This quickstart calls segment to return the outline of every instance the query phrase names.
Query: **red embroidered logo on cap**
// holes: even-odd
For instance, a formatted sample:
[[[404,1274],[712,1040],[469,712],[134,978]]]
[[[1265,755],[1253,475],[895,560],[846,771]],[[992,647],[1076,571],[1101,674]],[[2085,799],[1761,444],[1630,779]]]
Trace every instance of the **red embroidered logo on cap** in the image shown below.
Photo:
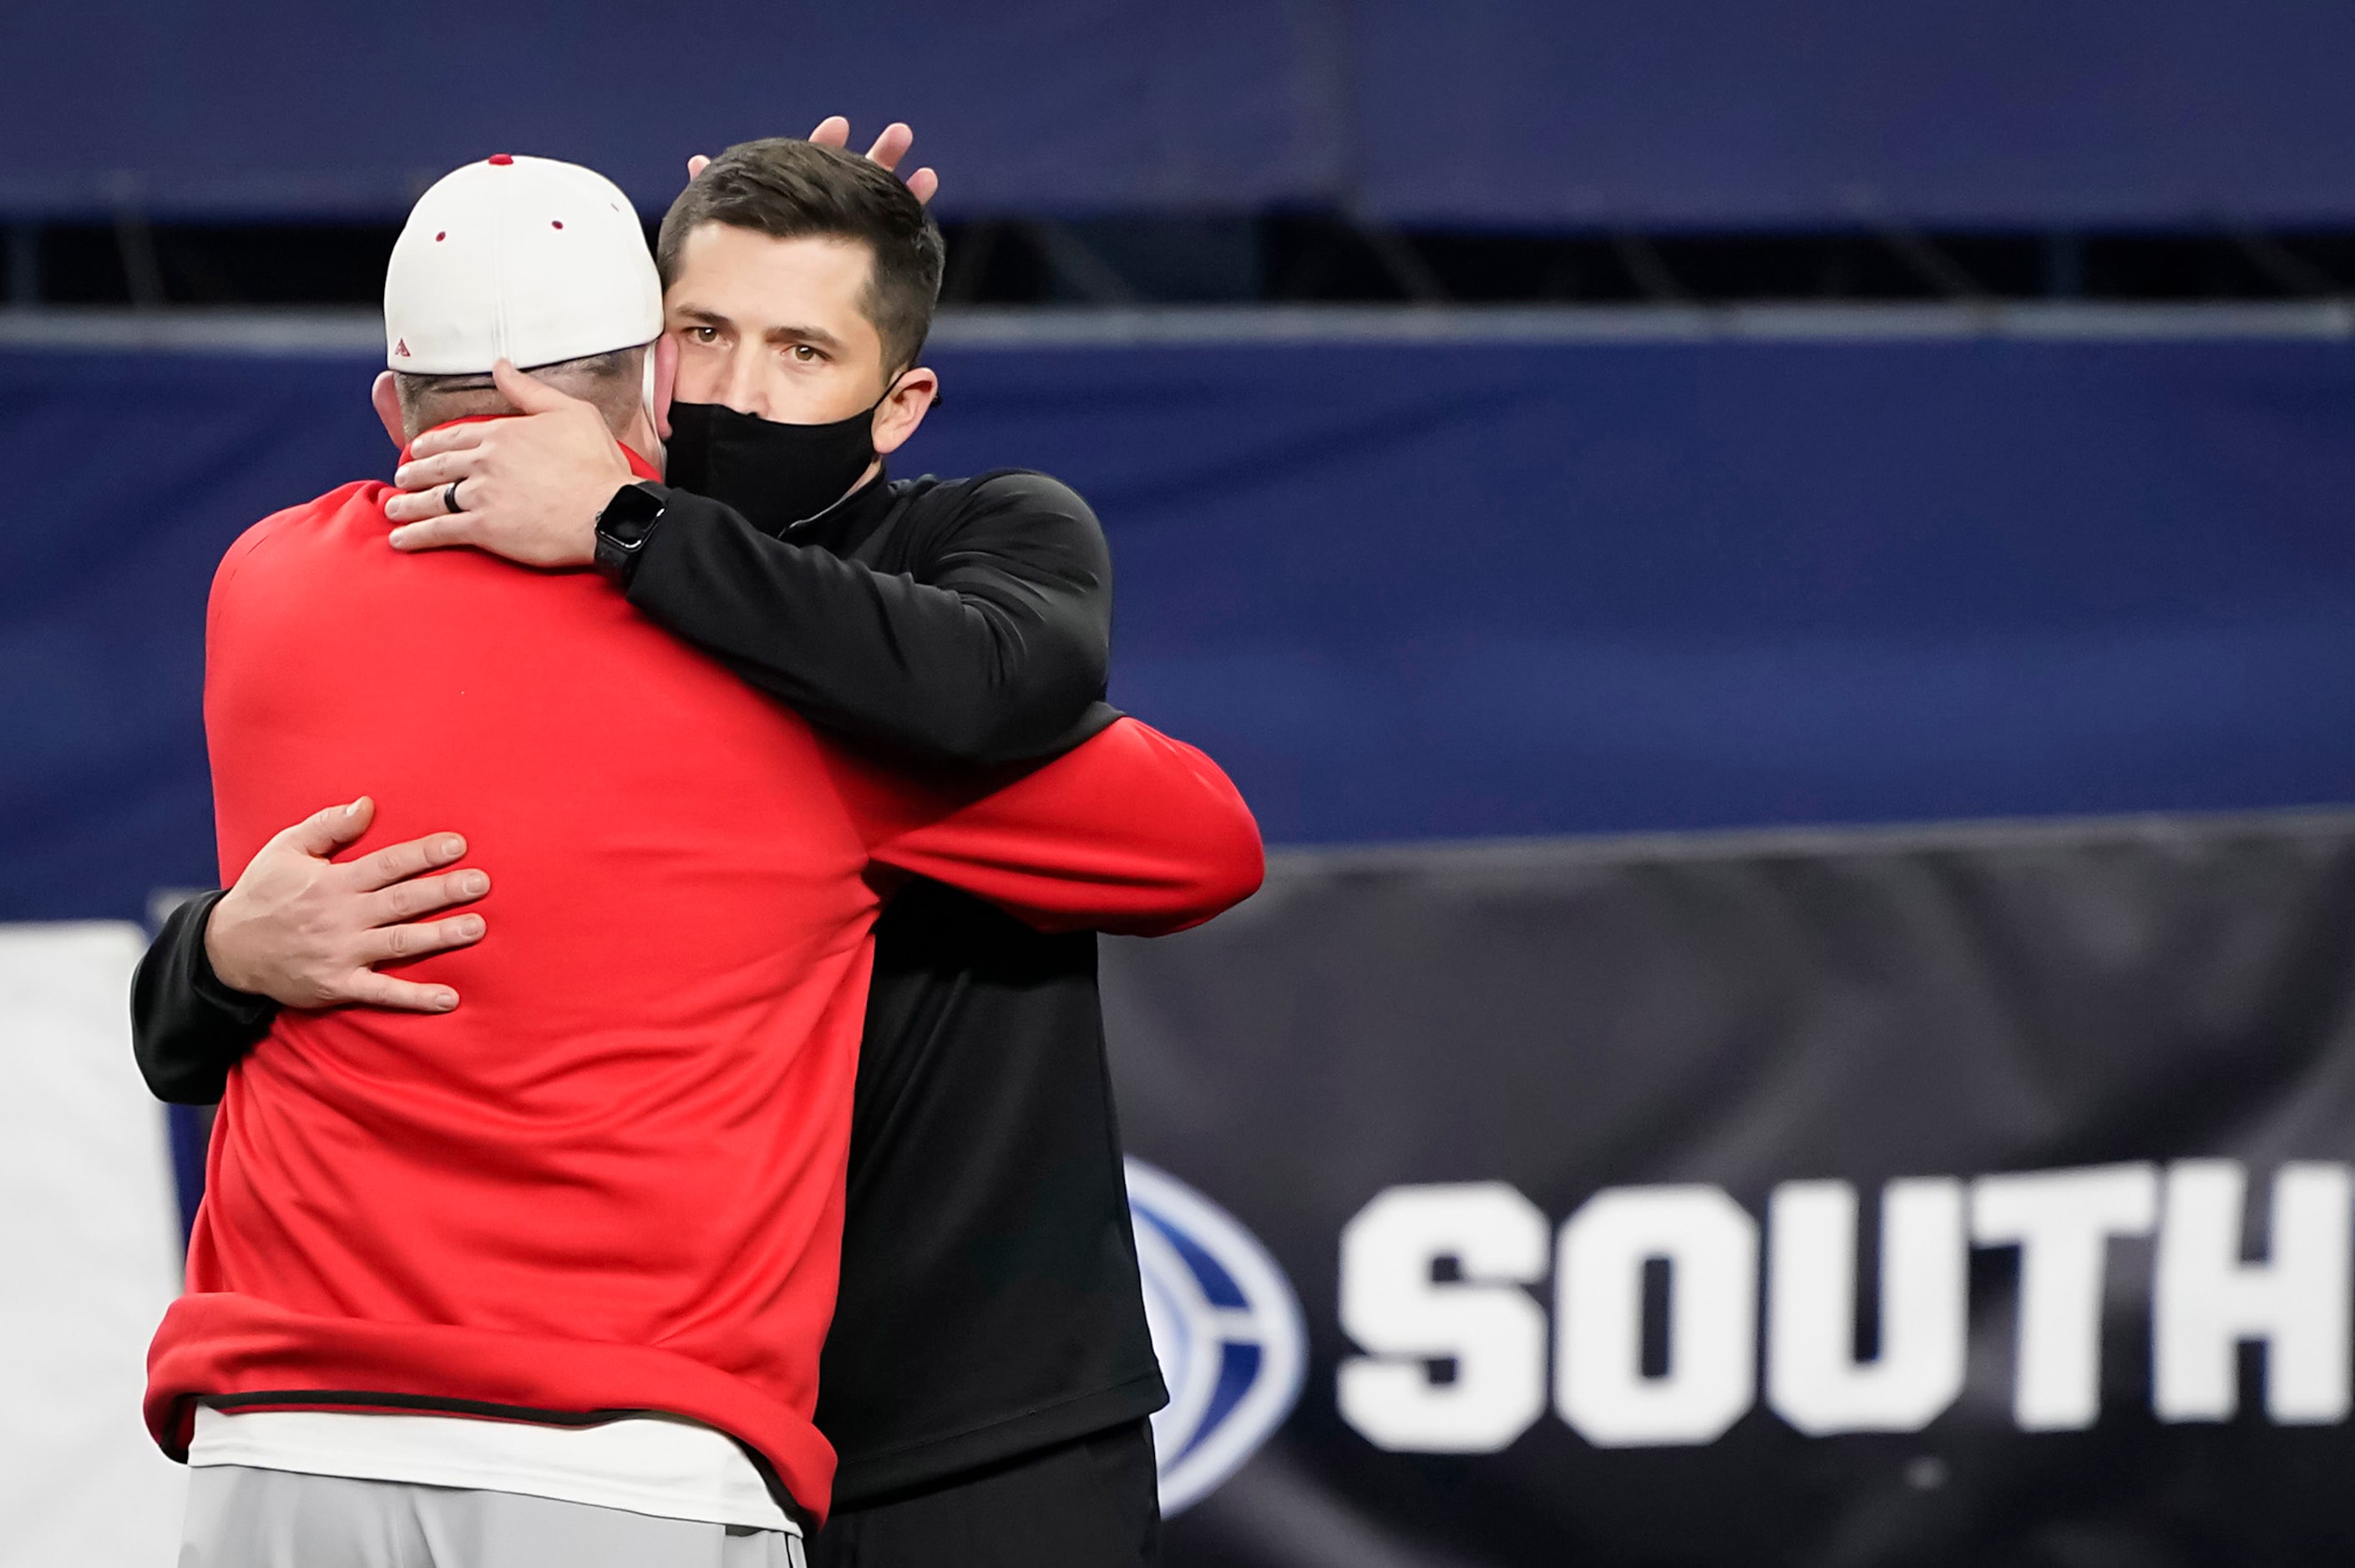
[[[490,164],[503,166],[511,165],[514,160],[511,154],[493,154],[486,160]]]
[[[394,352],[396,356],[404,357],[411,356],[404,339],[397,339]]]

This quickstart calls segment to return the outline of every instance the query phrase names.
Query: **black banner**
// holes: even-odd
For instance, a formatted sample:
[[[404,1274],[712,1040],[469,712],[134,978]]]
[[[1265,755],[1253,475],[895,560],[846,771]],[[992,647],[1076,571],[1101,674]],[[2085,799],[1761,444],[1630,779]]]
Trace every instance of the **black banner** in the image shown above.
[[[1157,1333],[1199,1372],[1160,1437],[1192,1469],[1168,1538],[1173,1564],[2309,1564],[2355,1554],[2350,1391],[2350,1164],[2355,1159],[2355,812],[2278,814],[1280,855],[1259,898],[1199,933],[1106,946],[1106,1000],[1129,1147],[1183,1192],[1147,1223]]]

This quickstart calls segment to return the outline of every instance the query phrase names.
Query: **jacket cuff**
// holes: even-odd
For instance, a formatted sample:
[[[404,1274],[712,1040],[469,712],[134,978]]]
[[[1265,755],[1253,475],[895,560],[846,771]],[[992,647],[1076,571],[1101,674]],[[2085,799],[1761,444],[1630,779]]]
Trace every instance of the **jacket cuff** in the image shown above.
[[[187,916],[197,930],[192,948],[191,980],[200,1001],[256,1037],[266,1031],[279,1011],[279,1004],[271,997],[236,991],[219,979],[210,961],[205,940],[213,909],[229,891],[225,889],[210,892],[196,902],[201,906]]]

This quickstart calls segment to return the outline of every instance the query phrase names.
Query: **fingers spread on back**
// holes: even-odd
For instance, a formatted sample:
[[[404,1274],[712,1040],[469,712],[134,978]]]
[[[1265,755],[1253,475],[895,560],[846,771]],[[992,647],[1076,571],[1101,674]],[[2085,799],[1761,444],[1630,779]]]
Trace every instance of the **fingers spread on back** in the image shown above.
[[[373,815],[373,803],[365,796],[354,801],[324,809],[279,834],[273,842],[287,843],[315,858],[328,857],[334,850],[363,834]]]
[[[389,846],[352,863],[353,885],[359,892],[373,892],[432,869],[450,864],[464,853],[465,841],[457,834],[437,833]]]
[[[453,516],[447,516],[410,524],[395,529],[387,538],[395,548],[407,553],[469,545],[474,542],[480,521],[473,514]]]
[[[367,934],[359,945],[361,962],[370,967],[383,963],[402,962],[470,945],[483,937],[487,926],[479,915],[461,915],[443,919],[380,927]]]
[[[487,874],[473,867],[441,874],[416,876],[367,895],[363,906],[364,923],[370,927],[390,926],[425,914],[479,899],[490,891]]]
[[[425,523],[451,517],[444,489],[434,489],[420,493],[395,492],[386,497],[382,506],[387,518],[397,524]]]
[[[453,1010],[458,1003],[458,994],[449,987],[408,981],[369,970],[359,970],[352,977],[346,1001],[354,1004],[423,1012],[445,1012]]]

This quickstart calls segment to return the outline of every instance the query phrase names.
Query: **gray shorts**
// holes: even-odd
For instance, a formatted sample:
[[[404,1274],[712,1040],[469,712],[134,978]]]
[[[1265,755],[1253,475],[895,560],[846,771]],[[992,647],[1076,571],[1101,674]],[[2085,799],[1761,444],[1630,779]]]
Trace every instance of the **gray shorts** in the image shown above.
[[[786,1531],[658,1518],[623,1510],[516,1494],[319,1476],[233,1466],[192,1467],[179,1568],[805,1568],[802,1542]]]

